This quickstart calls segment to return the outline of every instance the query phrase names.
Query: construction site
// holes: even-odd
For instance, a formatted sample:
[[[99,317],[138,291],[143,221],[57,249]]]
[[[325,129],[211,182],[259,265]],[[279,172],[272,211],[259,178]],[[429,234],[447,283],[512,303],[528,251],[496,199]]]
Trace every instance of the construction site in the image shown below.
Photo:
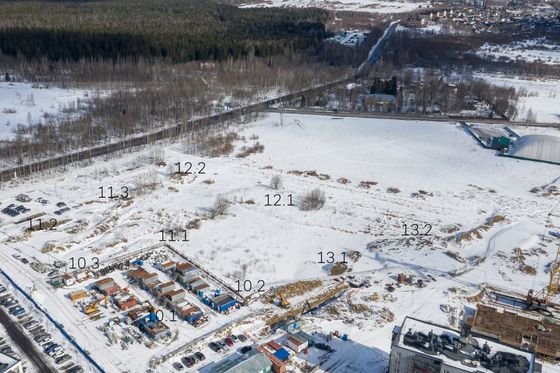
[[[475,313],[467,318],[466,324],[470,326],[473,332],[492,338],[502,343],[525,350],[534,351],[540,358],[553,360],[560,359],[560,304],[554,302],[560,293],[560,243],[555,259],[549,266],[549,284],[539,291],[529,290],[526,296],[510,291],[489,286],[485,291],[481,303],[477,305]]]

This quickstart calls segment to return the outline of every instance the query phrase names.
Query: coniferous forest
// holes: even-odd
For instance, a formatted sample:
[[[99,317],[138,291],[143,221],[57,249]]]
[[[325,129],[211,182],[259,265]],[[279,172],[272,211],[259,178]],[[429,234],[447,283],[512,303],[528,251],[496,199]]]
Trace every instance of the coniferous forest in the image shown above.
[[[315,46],[324,38],[326,33],[324,23],[328,16],[326,12],[316,9],[297,10],[291,9],[243,9],[210,0],[142,0],[132,1],[110,0],[76,1],[24,1],[0,1],[0,52],[6,55],[28,59],[47,58],[52,61],[77,61],[83,59],[143,59],[163,58],[172,62],[184,62],[196,60],[223,60],[229,57],[242,57],[250,55],[264,57]]]

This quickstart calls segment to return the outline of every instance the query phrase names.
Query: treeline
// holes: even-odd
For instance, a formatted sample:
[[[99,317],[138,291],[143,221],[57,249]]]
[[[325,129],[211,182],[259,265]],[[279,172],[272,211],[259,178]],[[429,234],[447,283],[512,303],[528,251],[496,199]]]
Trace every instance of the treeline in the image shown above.
[[[285,56],[245,59],[229,59],[222,62],[210,63],[211,67],[203,68],[206,63],[193,62],[181,64],[122,62],[114,65],[107,63],[65,65],[77,70],[66,71],[58,63],[49,65],[58,66],[52,77],[55,81],[65,74],[72,78],[67,84],[79,84],[82,73],[86,81],[96,81],[97,77],[101,83],[88,86],[100,88],[100,95],[90,91],[89,97],[64,106],[61,114],[53,116],[46,114],[16,128],[14,136],[7,140],[0,140],[0,163],[2,167],[20,165],[76,151],[129,139],[142,134],[155,132],[165,127],[173,127],[180,123],[185,124],[192,118],[202,117],[237,108],[273,96],[295,91],[334,80],[351,73],[351,69],[327,66],[301,52]],[[41,63],[26,66],[30,74],[36,74],[33,69]],[[113,78],[105,81],[104,73]],[[119,81],[127,77],[133,79]]]
[[[210,0],[144,0],[130,1],[108,0],[95,0],[86,2],[60,1],[34,1],[0,2],[0,52],[12,56],[22,56],[29,60],[45,57],[52,61],[78,61],[82,59],[114,59],[163,58],[173,62],[183,62],[195,60],[223,60],[228,57],[267,56],[283,53],[287,50],[303,49],[316,46],[325,38],[326,32],[324,24],[328,17],[327,12],[316,9],[293,9],[275,8],[243,9]]]
[[[370,94],[386,94],[396,96],[398,89],[397,79],[394,75],[391,79],[380,79],[379,77],[375,77],[370,89]]]
[[[403,31],[395,33],[384,53],[383,57],[385,61],[390,62],[397,67],[401,68],[413,65],[418,67],[435,68],[442,70],[461,69],[471,69],[479,71],[498,72],[511,74],[530,75],[546,77],[556,77],[560,75],[560,67],[536,62],[527,62],[519,60],[488,60],[473,53],[485,43],[496,44],[508,44],[515,41],[545,36],[549,39],[555,33],[542,30],[528,34],[518,34],[496,33],[459,35],[453,34],[434,34],[411,31]]]

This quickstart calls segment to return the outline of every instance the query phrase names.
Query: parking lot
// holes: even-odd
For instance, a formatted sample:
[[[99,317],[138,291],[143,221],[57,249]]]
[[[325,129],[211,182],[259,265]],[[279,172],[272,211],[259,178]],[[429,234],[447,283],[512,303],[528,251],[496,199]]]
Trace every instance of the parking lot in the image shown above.
[[[21,304],[17,296],[10,292],[5,286],[0,284],[0,304],[2,307],[2,322],[11,334],[15,336],[14,340],[40,370],[42,372],[55,372],[48,365],[52,365],[56,366],[56,370],[68,373],[80,373],[84,371],[82,367],[75,363],[71,362],[72,358],[68,351],[62,346],[54,341],[53,335],[46,331],[45,325],[41,322],[28,310]],[[0,352],[9,353],[11,349],[7,347],[2,348],[0,342]],[[50,362],[47,356],[51,358]],[[43,351],[42,355],[39,351]]]

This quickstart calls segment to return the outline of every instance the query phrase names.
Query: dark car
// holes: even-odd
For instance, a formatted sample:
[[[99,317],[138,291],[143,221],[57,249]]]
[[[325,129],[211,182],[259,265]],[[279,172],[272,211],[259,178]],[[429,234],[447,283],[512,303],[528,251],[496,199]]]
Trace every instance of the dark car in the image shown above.
[[[230,345],[230,347],[234,345],[234,340],[233,342],[232,338],[228,337],[227,338],[226,337],[224,341],[229,347]]]
[[[182,370],[183,369],[183,365],[182,365],[178,362],[176,362],[171,365],[178,371]]]
[[[243,347],[238,351],[242,354],[244,354],[252,350],[252,347],[250,346],[245,346]]]
[[[248,339],[247,338],[245,335],[241,334],[240,334],[236,337],[238,337],[239,341],[244,342]]]
[[[55,363],[58,365],[59,365],[71,359],[71,356],[67,354],[65,354],[55,359]]]
[[[234,342],[238,342],[238,339],[236,335],[232,334],[230,337]]]
[[[195,357],[196,357],[198,361],[202,361],[206,359],[205,355],[201,352],[197,352],[195,353]]]
[[[208,346],[209,346],[210,350],[211,348],[214,352],[218,352],[222,349],[221,348],[218,344],[214,342],[210,342]]]
[[[192,367],[196,362],[194,358],[190,356],[189,356],[181,358],[181,362],[187,367]]]

